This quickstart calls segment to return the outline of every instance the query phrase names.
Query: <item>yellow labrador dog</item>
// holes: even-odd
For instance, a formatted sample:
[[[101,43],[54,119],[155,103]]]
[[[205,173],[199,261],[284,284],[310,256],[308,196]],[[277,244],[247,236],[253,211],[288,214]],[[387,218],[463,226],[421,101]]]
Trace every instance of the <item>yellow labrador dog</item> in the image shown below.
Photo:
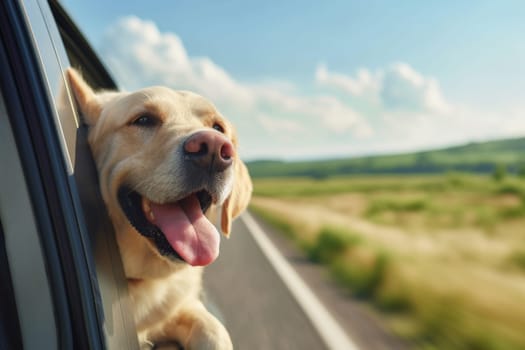
[[[152,87],[133,92],[94,92],[75,70],[69,69],[67,73],[71,88],[89,130],[88,138],[98,168],[101,192],[114,226],[132,302],[138,335],[142,344],[176,341],[186,349],[232,349],[232,344],[228,333],[219,321],[206,310],[200,299],[202,267],[209,264],[218,256],[220,235],[214,226],[205,215],[217,206],[222,206],[221,229],[226,236],[230,232],[232,219],[245,209],[251,197],[252,184],[246,168],[236,154],[237,141],[232,125],[204,98],[190,92],[176,91],[163,87]]]

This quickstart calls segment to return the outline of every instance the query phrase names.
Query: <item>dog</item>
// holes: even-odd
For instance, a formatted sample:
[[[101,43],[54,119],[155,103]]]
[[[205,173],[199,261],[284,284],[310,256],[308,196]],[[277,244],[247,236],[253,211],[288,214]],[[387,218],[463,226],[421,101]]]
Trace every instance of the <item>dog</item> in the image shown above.
[[[227,237],[231,230],[232,220],[244,210],[250,201],[252,186],[248,170],[237,154],[237,140],[234,128],[217,110],[214,105],[195,93],[156,86],[133,92],[95,92],[83,79],[78,71],[71,68],[66,71],[69,87],[88,128],[88,139],[98,171],[102,196],[113,224],[132,303],[138,337],[141,345],[174,342],[186,349],[232,349],[232,342],[225,328],[205,307],[200,298],[202,290],[202,267],[214,261],[219,252],[220,234],[207,216],[221,208],[221,230]]]

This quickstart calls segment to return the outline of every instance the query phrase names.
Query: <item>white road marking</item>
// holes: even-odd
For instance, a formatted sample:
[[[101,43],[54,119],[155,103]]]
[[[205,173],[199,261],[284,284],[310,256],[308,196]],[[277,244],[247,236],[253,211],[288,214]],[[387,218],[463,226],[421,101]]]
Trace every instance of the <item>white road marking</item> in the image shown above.
[[[245,212],[240,217],[258,244],[262,251],[297,301],[320,335],[329,349],[334,350],[359,350],[358,346],[350,339],[346,333],[332,316],[302,279],[280,253],[266,235],[262,229],[249,213]]]

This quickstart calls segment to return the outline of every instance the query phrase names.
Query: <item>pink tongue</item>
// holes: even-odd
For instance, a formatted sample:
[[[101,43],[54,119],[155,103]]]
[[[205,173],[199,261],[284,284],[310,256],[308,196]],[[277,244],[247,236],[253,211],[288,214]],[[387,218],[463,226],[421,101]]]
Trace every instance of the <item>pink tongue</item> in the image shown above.
[[[153,223],[161,229],[171,246],[181,257],[186,262],[194,266],[202,266],[207,265],[214,261],[218,255],[220,236],[216,229],[204,215],[200,207],[198,199],[196,195],[192,195],[176,203],[166,204],[159,204],[151,203],[151,208],[154,218]]]

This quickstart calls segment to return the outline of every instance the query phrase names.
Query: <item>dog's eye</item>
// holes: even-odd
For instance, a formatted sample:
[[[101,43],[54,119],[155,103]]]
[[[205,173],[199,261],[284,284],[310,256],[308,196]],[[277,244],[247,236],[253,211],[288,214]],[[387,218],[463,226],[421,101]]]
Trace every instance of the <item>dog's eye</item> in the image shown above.
[[[145,115],[141,115],[132,122],[132,125],[143,127],[153,127],[158,125],[159,124],[159,120],[155,117],[150,115],[144,114]]]
[[[214,129],[222,133],[224,133],[224,128],[222,127],[223,126],[217,123],[214,123],[212,127]]]

